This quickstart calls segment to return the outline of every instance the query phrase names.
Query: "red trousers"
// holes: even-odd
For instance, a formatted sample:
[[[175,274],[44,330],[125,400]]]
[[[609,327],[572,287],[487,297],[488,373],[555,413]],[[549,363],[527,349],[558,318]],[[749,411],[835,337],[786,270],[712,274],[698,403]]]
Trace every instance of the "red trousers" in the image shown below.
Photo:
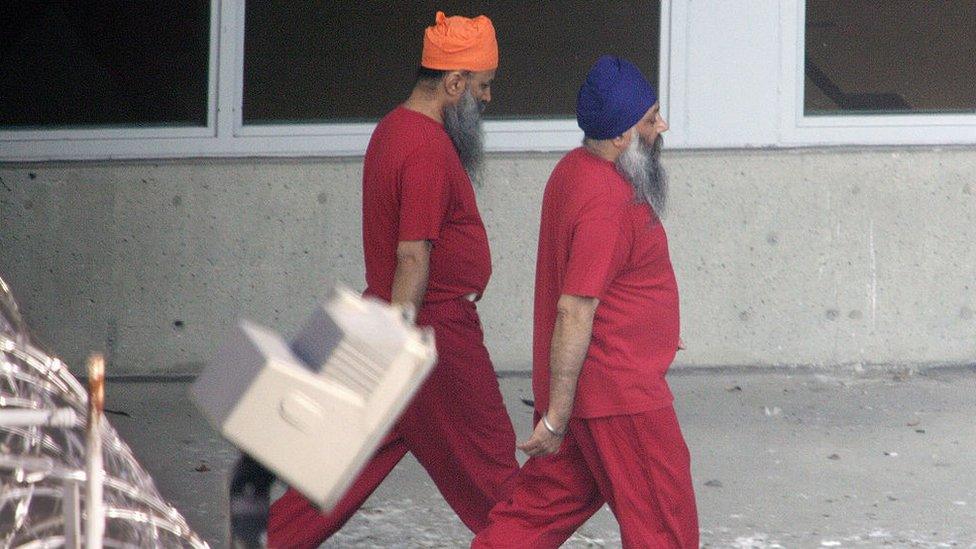
[[[395,426],[345,495],[331,512],[323,514],[295,490],[290,489],[271,506],[268,527],[268,547],[273,548],[316,548],[345,524],[407,452],[411,452],[426,470],[447,502],[467,527],[476,532],[486,526],[488,514],[493,506],[510,495],[518,468],[515,456],[515,434],[504,404],[494,370],[485,347],[475,304],[463,299],[425,305],[418,316],[418,324],[433,327],[439,361]]]
[[[572,419],[565,439],[558,453],[552,456],[529,459],[520,471],[512,497],[494,508],[490,516],[490,525],[479,533],[472,544],[472,548],[557,548],[606,502],[619,522],[624,548],[667,548],[696,549],[700,546],[697,513],[690,472],[690,458],[672,406],[664,408],[636,414],[587,419]]]

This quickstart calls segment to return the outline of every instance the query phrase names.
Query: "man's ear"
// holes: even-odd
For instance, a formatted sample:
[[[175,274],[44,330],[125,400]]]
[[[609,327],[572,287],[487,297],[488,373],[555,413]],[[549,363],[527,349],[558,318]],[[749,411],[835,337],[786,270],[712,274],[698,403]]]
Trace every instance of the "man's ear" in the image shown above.
[[[465,91],[467,83],[467,79],[462,71],[451,71],[446,75],[445,75],[442,81],[445,91],[450,98],[458,97]]]
[[[625,133],[611,139],[612,144],[619,150],[625,150],[629,146],[628,133]],[[635,138],[637,136],[632,136]]]

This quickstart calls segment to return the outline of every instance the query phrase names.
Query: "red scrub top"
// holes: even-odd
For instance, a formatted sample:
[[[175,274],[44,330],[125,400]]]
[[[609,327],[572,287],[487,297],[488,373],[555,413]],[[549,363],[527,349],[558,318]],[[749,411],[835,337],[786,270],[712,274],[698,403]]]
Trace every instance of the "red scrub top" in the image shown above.
[[[424,302],[440,302],[471,294],[480,295],[484,291],[491,273],[491,260],[487,237],[476,203],[474,191],[451,140],[441,124],[427,116],[400,106],[382,119],[373,133],[365,155],[363,179],[363,240],[367,285],[366,293],[390,301],[396,263],[396,248],[399,241],[428,240],[432,242],[429,279]]]
[[[648,205],[634,203],[632,186],[619,174],[613,163],[593,155],[582,147],[568,153],[557,165],[548,182],[543,201],[536,274],[533,356],[533,388],[538,412],[543,413],[549,408],[549,358],[558,298],[563,294],[598,298],[600,302],[595,313],[591,341],[579,379],[573,416],[587,418],[636,413],[667,405],[674,401],[664,376],[675,355],[679,336],[679,312],[677,286],[670,260],[665,230]]]

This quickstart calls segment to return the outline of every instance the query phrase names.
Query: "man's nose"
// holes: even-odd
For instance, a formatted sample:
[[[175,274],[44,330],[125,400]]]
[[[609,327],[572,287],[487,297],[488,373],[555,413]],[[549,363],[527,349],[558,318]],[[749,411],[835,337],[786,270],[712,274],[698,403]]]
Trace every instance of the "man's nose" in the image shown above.
[[[663,118],[663,117],[659,116],[658,127],[658,133],[663,133],[669,130],[669,126],[668,122]]]

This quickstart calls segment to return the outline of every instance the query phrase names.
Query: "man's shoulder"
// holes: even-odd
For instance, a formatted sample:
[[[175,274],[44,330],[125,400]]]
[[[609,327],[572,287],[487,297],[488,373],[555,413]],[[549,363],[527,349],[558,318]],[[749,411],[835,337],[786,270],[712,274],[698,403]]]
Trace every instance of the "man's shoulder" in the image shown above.
[[[580,146],[566,153],[558,162],[555,169],[556,170],[592,171],[599,166],[599,162],[594,162],[595,158],[584,147]]]
[[[576,200],[591,202],[621,204],[629,200],[632,194],[629,185],[611,163],[595,158],[581,147],[565,155],[557,164],[550,178],[548,187],[559,188],[561,192]]]
[[[423,114],[399,106],[382,118],[374,131],[374,136],[382,136],[403,148],[411,147],[437,149],[451,145],[450,139],[440,124]]]
[[[448,165],[451,161],[451,154],[457,155],[453,151],[453,147],[448,137],[446,146],[436,135],[430,135],[421,129],[410,130],[406,127],[378,126],[371,138],[365,154],[364,161],[367,166],[374,165],[385,165],[389,167],[397,166],[397,170],[409,165],[422,166],[427,164],[440,165]]]
[[[549,186],[560,185],[564,186],[569,185],[573,185],[582,180],[587,179],[593,176],[593,171],[592,167],[588,166],[584,159],[580,154],[581,148],[577,148],[564,155],[555,165],[550,175],[548,182]]]

